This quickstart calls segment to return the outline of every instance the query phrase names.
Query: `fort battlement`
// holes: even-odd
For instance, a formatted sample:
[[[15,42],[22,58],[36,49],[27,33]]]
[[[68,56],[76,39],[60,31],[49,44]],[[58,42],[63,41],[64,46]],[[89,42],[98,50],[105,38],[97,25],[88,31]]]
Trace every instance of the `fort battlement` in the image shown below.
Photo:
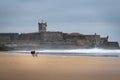
[[[20,33],[22,34],[14,33],[0,33],[0,50],[4,49],[5,47],[6,51],[8,49],[24,49],[41,48],[96,48],[94,47],[100,48],[117,49],[119,49],[119,45],[118,42],[109,42],[108,40],[108,36],[103,38],[96,34],[96,33],[92,35],[85,35],[77,33],[71,33],[71,34],[60,32],[54,32],[46,31],[47,23],[41,22],[42,23],[38,23],[39,31],[34,33]]]

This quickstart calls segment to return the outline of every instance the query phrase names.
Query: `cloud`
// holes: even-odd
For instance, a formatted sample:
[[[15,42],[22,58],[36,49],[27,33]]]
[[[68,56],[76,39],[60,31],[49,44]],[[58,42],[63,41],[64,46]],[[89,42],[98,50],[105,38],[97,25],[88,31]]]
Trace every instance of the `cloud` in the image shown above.
[[[10,0],[5,0],[3,3],[2,9],[0,9],[1,10],[0,12],[4,15],[0,15],[2,17],[7,19],[7,18],[11,20],[11,19],[15,19],[16,22],[16,19],[24,18],[29,19],[34,17],[38,17],[42,18],[51,19],[53,21],[60,21],[65,22],[63,21],[70,22],[77,22],[75,21],[83,22],[87,22],[102,21],[110,21],[119,22],[119,19],[115,17],[117,16],[118,18],[119,14],[116,15],[116,13],[120,13],[117,8],[118,8],[118,3],[114,1],[115,2],[111,2],[107,0],[103,0],[99,1],[95,0],[88,1],[90,0],[70,0],[72,1],[67,0],[63,1],[63,0],[30,0],[15,0],[9,1]],[[4,2],[8,1],[10,2],[6,3]],[[7,6],[4,5],[7,4]],[[115,10],[116,9],[118,10]]]

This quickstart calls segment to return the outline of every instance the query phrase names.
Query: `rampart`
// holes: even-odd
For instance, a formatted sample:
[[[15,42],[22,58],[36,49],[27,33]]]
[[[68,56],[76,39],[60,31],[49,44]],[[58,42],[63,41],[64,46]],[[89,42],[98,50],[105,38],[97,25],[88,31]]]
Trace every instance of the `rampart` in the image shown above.
[[[42,26],[43,25],[39,25],[40,28],[39,29],[43,29],[38,31],[40,32],[30,33],[20,33],[22,34],[16,33],[0,33],[0,50],[9,48],[12,49],[25,49],[29,48],[27,49],[40,48],[96,48],[94,47],[99,48],[106,48],[115,49],[119,49],[119,45],[118,42],[110,42],[108,41],[108,37],[105,37],[101,38],[99,34],[98,36],[96,33],[92,35],[85,35],[77,33],[71,33],[71,34],[60,32],[52,32],[46,31],[46,26],[43,26],[45,28],[42,28]]]

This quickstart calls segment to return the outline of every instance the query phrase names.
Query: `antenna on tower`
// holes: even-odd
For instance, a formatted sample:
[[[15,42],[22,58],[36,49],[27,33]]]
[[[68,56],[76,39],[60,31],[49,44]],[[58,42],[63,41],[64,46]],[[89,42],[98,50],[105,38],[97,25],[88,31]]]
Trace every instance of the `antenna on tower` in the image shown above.
[[[45,22],[43,21],[45,20],[41,20],[41,23]]]

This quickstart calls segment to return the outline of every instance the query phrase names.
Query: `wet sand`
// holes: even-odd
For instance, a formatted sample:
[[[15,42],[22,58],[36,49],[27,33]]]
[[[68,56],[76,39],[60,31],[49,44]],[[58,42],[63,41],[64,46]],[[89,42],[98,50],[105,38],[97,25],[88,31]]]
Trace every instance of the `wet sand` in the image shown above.
[[[98,57],[94,57],[76,56],[67,56],[69,57],[63,56],[54,56],[42,55],[38,55],[38,57],[32,57],[31,54],[18,54],[4,53],[0,52],[0,80],[120,80],[120,58],[112,58]]]

